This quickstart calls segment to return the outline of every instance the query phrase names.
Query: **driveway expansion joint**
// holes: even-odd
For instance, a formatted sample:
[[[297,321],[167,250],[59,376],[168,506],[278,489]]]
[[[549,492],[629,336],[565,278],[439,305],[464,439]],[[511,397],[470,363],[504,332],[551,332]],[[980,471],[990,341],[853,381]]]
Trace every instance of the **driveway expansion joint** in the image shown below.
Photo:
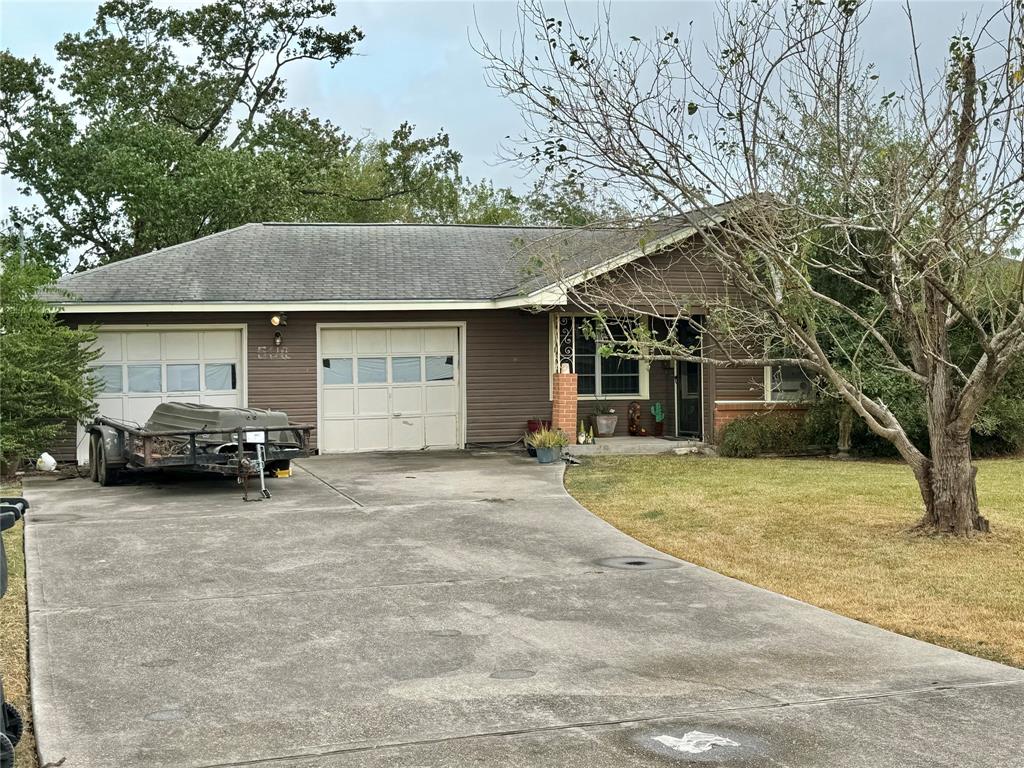
[[[453,742],[470,741],[475,739],[511,737],[575,730],[599,729],[702,718],[708,716],[772,711],[794,708],[823,706],[857,701],[866,702],[929,695],[982,688],[1024,686],[1023,680],[994,680],[966,683],[941,685],[890,691],[882,691],[755,705],[715,708],[641,717],[583,721],[525,728],[512,728],[372,744],[358,744],[250,760],[201,764],[193,768],[239,768],[279,764],[300,759],[324,758],[349,754],[402,749]]]
[[[298,469],[308,474],[315,479],[339,495],[343,497],[360,508],[364,506],[361,502],[317,474],[307,467],[296,465]]]
[[[551,572],[522,575],[505,574],[493,577],[475,577],[460,579],[445,579],[399,582],[386,582],[348,586],[343,586],[262,592],[196,596],[171,599],[149,598],[100,604],[52,605],[41,605],[33,610],[40,615],[62,615],[150,605],[186,605],[199,602],[239,601],[300,595],[344,594],[380,590],[395,590],[497,583],[524,584],[535,581],[546,582],[552,578]],[[580,563],[580,570],[558,574],[563,579],[595,577],[635,579],[651,574],[656,574],[658,569],[646,569],[628,570],[615,569],[593,570]],[[681,606],[686,606],[686,601],[681,599]]]

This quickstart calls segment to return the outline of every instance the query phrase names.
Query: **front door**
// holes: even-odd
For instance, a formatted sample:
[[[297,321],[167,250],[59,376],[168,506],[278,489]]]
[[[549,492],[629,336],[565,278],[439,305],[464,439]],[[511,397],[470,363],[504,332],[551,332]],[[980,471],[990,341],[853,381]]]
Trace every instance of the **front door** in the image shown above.
[[[682,361],[678,361],[676,378],[677,384],[677,436],[693,437],[698,439],[702,438],[701,375],[701,366],[697,363]]]

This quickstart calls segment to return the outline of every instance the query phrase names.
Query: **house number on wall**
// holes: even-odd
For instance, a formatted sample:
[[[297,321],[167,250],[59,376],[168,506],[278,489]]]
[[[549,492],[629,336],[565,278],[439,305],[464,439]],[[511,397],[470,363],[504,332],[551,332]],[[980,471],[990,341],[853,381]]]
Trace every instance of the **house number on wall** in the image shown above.
[[[290,360],[290,355],[287,346],[276,346],[258,345],[256,356],[258,360]]]

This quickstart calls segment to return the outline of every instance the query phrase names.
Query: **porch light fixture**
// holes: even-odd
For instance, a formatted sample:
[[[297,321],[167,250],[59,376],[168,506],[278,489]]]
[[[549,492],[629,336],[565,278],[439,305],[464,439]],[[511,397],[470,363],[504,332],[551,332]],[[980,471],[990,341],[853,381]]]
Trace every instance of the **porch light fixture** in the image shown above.
[[[282,326],[287,326],[287,315],[282,312],[273,314],[270,320],[271,326],[276,327]]]
[[[280,331],[276,331],[274,334],[274,342],[273,342],[275,346],[281,346],[282,342],[282,335]]]

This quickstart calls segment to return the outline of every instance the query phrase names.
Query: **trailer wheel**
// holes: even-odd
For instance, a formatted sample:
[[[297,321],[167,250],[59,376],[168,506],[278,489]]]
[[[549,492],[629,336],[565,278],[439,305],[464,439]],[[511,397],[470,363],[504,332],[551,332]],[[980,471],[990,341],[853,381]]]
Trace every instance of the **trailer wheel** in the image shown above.
[[[23,734],[24,726],[23,720],[19,711],[9,702],[4,702],[3,706],[4,714],[5,735],[14,747],[18,744]]]
[[[5,734],[0,733],[0,768],[14,768],[14,746]]]
[[[110,486],[115,484],[117,480],[117,470],[108,465],[106,448],[101,441],[99,444],[99,456],[97,468],[98,474],[98,481],[101,486]]]
[[[94,432],[89,434],[89,458],[90,480],[94,482],[99,482],[98,462],[99,444],[99,436]]]

